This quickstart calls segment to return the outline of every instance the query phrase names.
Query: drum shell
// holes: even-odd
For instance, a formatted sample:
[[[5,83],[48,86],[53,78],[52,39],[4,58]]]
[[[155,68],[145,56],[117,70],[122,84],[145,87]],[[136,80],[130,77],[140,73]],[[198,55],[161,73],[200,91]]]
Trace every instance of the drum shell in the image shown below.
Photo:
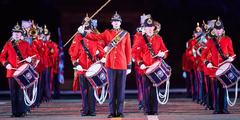
[[[153,85],[158,87],[159,86],[165,82],[165,81],[169,80],[169,78],[171,75],[171,67],[169,66],[162,60],[152,71],[153,72],[147,73],[146,74],[146,75],[150,80],[153,84]]]
[[[39,75],[29,63],[25,68],[26,69],[22,70],[19,74],[13,76],[14,78],[21,87],[22,89],[26,89],[33,85],[36,81],[37,83],[38,77],[39,79]],[[24,63],[23,65],[25,65]]]
[[[240,76],[240,74],[238,70],[231,64],[230,64],[227,69],[220,74],[221,75],[216,75],[216,77],[220,82],[223,86],[224,88],[228,88],[231,87],[236,84],[237,81],[238,83]]]
[[[108,80],[106,68],[103,66],[101,66],[101,67],[94,75],[90,76],[86,76],[86,73],[85,76],[88,80],[94,89],[102,88],[102,87],[108,83]]]

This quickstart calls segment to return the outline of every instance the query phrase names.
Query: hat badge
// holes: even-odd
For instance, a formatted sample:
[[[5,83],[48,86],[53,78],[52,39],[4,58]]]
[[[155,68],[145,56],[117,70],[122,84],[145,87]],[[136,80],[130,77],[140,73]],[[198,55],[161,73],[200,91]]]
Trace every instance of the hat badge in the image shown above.
[[[221,26],[222,23],[221,22],[219,16],[218,19],[216,23],[216,26]]]
[[[148,19],[147,22],[147,24],[152,24],[154,22],[150,19]]]

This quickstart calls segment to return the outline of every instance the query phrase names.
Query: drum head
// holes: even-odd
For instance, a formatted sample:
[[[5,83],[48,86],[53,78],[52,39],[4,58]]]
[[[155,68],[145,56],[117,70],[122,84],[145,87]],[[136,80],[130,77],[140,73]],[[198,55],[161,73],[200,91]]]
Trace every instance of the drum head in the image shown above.
[[[25,69],[30,65],[26,63],[26,64],[21,65],[14,73],[13,76],[17,76]]]
[[[94,75],[101,69],[102,65],[100,63],[96,63],[96,64],[91,65],[88,70],[85,74],[86,77],[90,77]]]
[[[154,63],[146,70],[146,74],[148,74],[152,72],[160,63],[160,61],[158,61]]]
[[[218,76],[222,74],[222,73],[228,69],[231,64],[232,63],[226,63],[222,65],[217,69],[216,74],[216,76]]]

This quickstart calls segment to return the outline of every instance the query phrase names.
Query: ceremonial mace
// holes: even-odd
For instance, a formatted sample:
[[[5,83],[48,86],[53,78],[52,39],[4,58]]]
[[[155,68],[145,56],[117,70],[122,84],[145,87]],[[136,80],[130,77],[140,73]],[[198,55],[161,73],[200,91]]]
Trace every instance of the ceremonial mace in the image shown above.
[[[89,20],[85,21],[86,22],[82,25],[84,25],[90,20],[99,12],[112,0],[109,0],[104,4],[91,16]],[[64,47],[72,40],[74,36],[77,36],[75,35],[79,32],[77,32],[64,44],[63,48]]]

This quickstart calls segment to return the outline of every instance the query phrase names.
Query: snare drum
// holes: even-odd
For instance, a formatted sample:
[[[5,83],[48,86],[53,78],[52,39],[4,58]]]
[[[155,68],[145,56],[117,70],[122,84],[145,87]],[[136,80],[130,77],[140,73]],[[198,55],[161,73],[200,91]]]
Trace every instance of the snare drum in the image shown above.
[[[147,69],[145,74],[146,74],[149,79],[150,79],[154,86],[159,86],[165,82],[165,81],[169,80],[169,78],[171,74],[171,67],[167,65],[164,61],[165,60],[160,60],[162,61],[158,61],[154,63]]]
[[[38,79],[39,77],[39,75],[30,64],[26,63],[22,65],[14,72],[13,76],[14,78],[21,87],[21,88],[25,88],[26,89],[33,85]]]
[[[100,88],[106,85],[108,81],[107,76],[107,72],[104,66],[102,65],[104,64],[99,63],[95,63],[91,65],[85,74],[86,77],[90,83],[93,87],[95,89]]]
[[[215,74],[216,74],[216,78],[220,81],[224,88],[228,88],[236,84],[236,81],[237,83],[240,77],[240,74],[238,70],[230,63],[226,63],[222,65],[217,69],[217,70]]]

